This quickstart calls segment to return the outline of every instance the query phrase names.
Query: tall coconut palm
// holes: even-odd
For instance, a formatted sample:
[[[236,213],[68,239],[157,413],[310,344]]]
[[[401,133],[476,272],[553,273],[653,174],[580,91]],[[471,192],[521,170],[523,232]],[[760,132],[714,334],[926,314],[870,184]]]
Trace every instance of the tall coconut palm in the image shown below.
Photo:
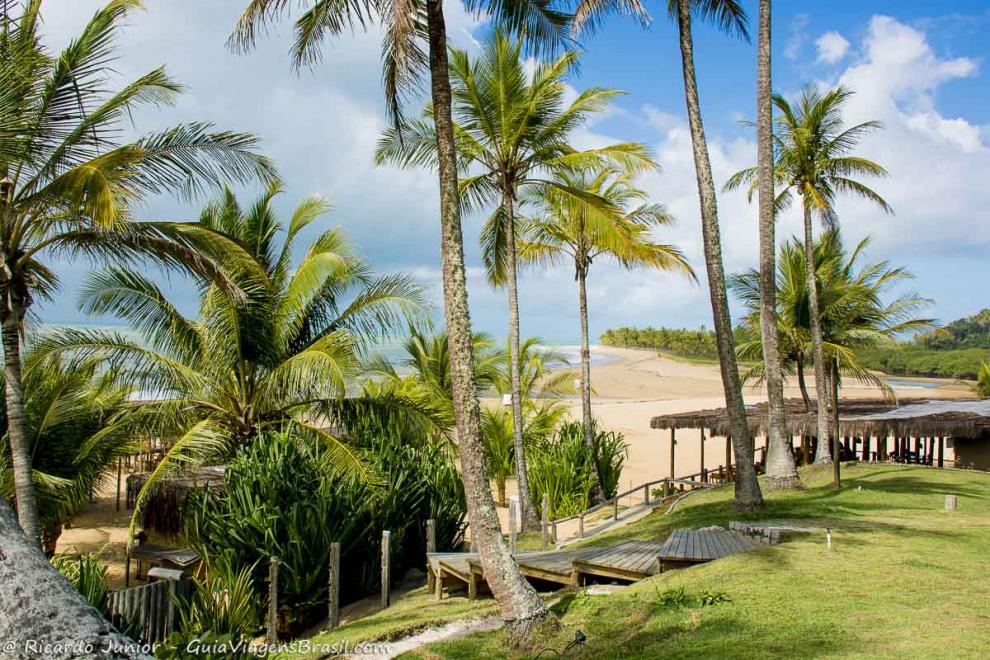
[[[748,39],[746,12],[738,0],[668,0],[665,10],[678,27],[684,89],[699,195],[702,232],[715,334],[732,443],[737,462],[737,472],[735,484],[735,507],[745,510],[762,507],[762,497],[753,461],[755,449],[748,427],[732,332],[722,255],[716,192],[701,113],[695,68],[692,23],[696,18],[709,22],[724,31]],[[573,23],[576,30],[595,28],[610,12],[617,11],[634,15],[647,24],[650,19],[645,6],[638,0],[580,0]]]
[[[846,251],[837,230],[828,230],[815,242],[814,253],[820,319],[827,362],[831,365],[838,359],[842,375],[849,376],[871,386],[886,389],[886,385],[870,370],[861,364],[857,356],[859,351],[891,344],[895,339],[909,333],[932,327],[933,321],[917,314],[931,302],[912,293],[893,295],[892,290],[912,277],[906,269],[891,266],[887,261],[860,263],[870,242],[867,238],[859,242],[851,252]],[[811,349],[811,315],[803,242],[796,238],[780,246],[777,277],[777,329],[782,348],[783,370],[787,375],[795,374],[804,393],[804,364]],[[761,378],[765,372],[761,344],[756,332],[760,316],[760,284],[762,274],[753,269],[733,276],[729,285],[749,311],[742,325],[751,339],[740,343],[740,357],[754,363],[746,378]]]
[[[40,31],[41,0],[0,3],[0,267],[0,319],[2,326],[9,434],[19,520],[29,538],[38,540],[37,510],[26,437],[20,351],[25,319],[36,299],[49,297],[58,284],[58,276],[44,263],[53,252],[120,258],[140,250],[166,263],[191,256],[165,239],[174,229],[167,223],[140,227],[133,223],[129,206],[151,194],[177,192],[187,196],[225,181],[271,180],[274,171],[270,163],[253,152],[257,140],[250,135],[216,131],[204,123],[183,124],[128,143],[121,142],[122,129],[137,107],[170,105],[183,89],[160,67],[118,88],[111,82],[116,40],[122,22],[138,0],[113,0],[100,9],[63,51],[54,55],[44,45]]]
[[[847,193],[870,201],[887,213],[892,209],[880,195],[857,179],[862,176],[882,177],[887,173],[878,163],[850,154],[862,138],[879,127],[878,122],[866,122],[848,127],[843,122],[842,109],[852,92],[842,87],[826,91],[808,86],[794,105],[782,95],[774,95],[774,104],[778,110],[774,172],[780,191],[776,198],[776,207],[783,210],[792,202],[795,194],[801,197],[803,215],[805,256],[811,317],[811,343],[815,372],[818,438],[829,438],[828,395],[826,381],[828,369],[820,320],[819,297],[816,293],[813,220],[817,217],[827,228],[839,223],[835,203],[839,193]],[[745,184],[759,185],[759,173],[752,168],[736,173],[727,184],[733,187]],[[818,443],[815,463],[828,463],[832,461],[827,442]]]
[[[591,405],[590,357],[586,282],[591,267],[596,259],[610,257],[627,269],[646,267],[682,273],[694,279],[694,272],[677,246],[654,242],[651,235],[654,229],[670,224],[673,220],[662,205],[649,203],[645,192],[638,188],[627,174],[605,169],[597,173],[585,172],[562,173],[559,185],[540,189],[526,201],[533,204],[535,218],[524,225],[521,255],[525,261],[554,264],[566,259],[573,263],[578,290],[581,343],[581,390],[583,422],[587,437],[593,425]],[[587,199],[600,199],[607,202],[605,208],[596,203],[589,203]],[[583,191],[583,196],[572,194],[573,190]]]
[[[293,250],[303,230],[327,211],[327,202],[314,196],[297,206],[287,226],[279,223],[272,204],[279,188],[273,187],[255,203],[243,208],[230,192],[204,209],[200,224],[240,244],[256,266],[238,280],[247,300],[241,301],[216,284],[202,292],[198,319],[185,317],[156,283],[134,270],[112,269],[91,275],[83,287],[82,308],[90,314],[112,314],[129,323],[144,339],[140,343],[118,332],[83,329],[58,330],[37,343],[40,354],[99,358],[126,369],[135,384],[151,395],[128,415],[132,427],[174,441],[138,496],[137,511],[155,483],[177,467],[225,462],[239,448],[269,429],[285,431],[314,453],[328,470],[362,472],[362,465],[347,445],[318,422],[333,419],[347,404],[348,387],[361,380],[360,355],[374,342],[392,336],[420,317],[425,303],[421,288],[402,274],[375,277],[338,228],[325,231],[310,244],[299,262],[293,260]]]
[[[791,436],[787,426],[783,388],[783,378],[776,320],[776,293],[774,180],[773,175],[772,61],[771,54],[772,0],[760,0],[758,14],[757,75],[757,157],[760,180],[758,188],[759,219],[760,307],[760,329],[768,403],[767,452],[765,463],[765,486],[771,489],[800,487],[800,480],[790,448]]]
[[[577,54],[572,52],[548,62],[539,61],[531,72],[523,55],[523,41],[514,41],[498,30],[486,43],[480,56],[472,61],[467,52],[451,49],[451,66],[456,145],[463,171],[471,173],[460,181],[463,202],[470,207],[496,206],[482,233],[483,251],[490,283],[506,287],[508,299],[508,338],[514,444],[524,531],[538,531],[540,522],[530,498],[524,451],[522,400],[518,371],[520,336],[517,264],[517,201],[528,189],[554,187],[581,197],[584,191],[564,189],[565,179],[554,178],[552,173],[614,162],[632,170],[656,167],[643,144],[623,143],[578,152],[569,145],[571,134],[594,114],[604,111],[619,91],[592,87],[567,104],[565,80],[577,64]],[[377,148],[376,161],[404,166],[436,166],[436,138],[431,106],[426,107],[422,120],[404,123],[386,131]],[[598,487],[598,500],[605,498]],[[590,428],[587,443],[591,445]]]
[[[346,3],[312,0],[296,22],[293,58],[297,65],[318,60],[322,41],[359,25],[364,26],[377,18],[386,30],[383,42],[383,75],[388,113],[397,125],[401,120],[402,101],[427,73],[434,115],[440,200],[441,251],[446,327],[450,343],[451,377],[461,465],[472,535],[490,587],[514,641],[523,642],[531,628],[547,618],[550,610],[518,570],[502,537],[486,474],[480,428],[480,410],[473,375],[472,343],[463,252],[463,242],[446,27],[441,0],[406,0],[392,3],[356,2]],[[561,43],[568,17],[543,0],[470,0],[466,8],[486,14],[511,32],[525,34],[535,47],[552,49]],[[250,0],[232,38],[234,44],[244,48],[254,43],[258,28],[283,16],[290,0]]]

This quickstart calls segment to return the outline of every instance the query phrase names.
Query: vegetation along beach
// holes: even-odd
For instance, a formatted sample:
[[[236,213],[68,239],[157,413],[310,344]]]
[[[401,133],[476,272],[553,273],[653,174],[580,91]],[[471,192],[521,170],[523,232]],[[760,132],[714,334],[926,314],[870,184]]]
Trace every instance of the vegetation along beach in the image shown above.
[[[988,0],[804,3],[765,0],[555,0],[340,2],[325,0],[0,0],[0,331],[4,364],[0,413],[0,658],[981,658],[990,638],[986,551],[990,538],[990,301],[985,292],[989,165]]]

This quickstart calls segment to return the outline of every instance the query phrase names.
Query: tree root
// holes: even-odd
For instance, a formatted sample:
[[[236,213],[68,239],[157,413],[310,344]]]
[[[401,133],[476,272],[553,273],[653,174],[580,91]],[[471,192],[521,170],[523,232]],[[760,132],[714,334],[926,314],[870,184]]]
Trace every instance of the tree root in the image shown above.
[[[532,650],[545,647],[554,640],[561,629],[561,625],[558,618],[548,609],[543,609],[532,616],[504,622],[510,646],[515,649],[524,650]]]

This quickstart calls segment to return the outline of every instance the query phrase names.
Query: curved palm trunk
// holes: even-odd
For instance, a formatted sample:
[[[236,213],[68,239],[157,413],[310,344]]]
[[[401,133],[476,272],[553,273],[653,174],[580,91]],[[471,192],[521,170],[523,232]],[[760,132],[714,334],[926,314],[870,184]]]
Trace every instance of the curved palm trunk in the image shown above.
[[[518,494],[520,504],[523,532],[540,532],[540,524],[530,491],[523,435],[524,422],[522,412],[521,389],[519,368],[520,332],[518,302],[517,259],[515,238],[514,207],[512,196],[504,193],[502,204],[507,217],[506,251],[507,255],[507,282],[509,321],[509,355],[513,441]]]
[[[731,328],[721,250],[716,195],[700,109],[694,65],[691,26],[691,4],[689,0],[677,0],[678,23],[685,93],[700,200],[703,239],[719,362],[737,465],[737,477],[735,483],[735,507],[746,510],[762,506],[762,498],[754,463],[754,443],[748,429]]]
[[[815,459],[815,464],[828,464],[832,459],[829,449],[828,387],[826,381],[826,372],[828,368],[825,359],[823,336],[821,326],[820,309],[814,257],[812,214],[810,206],[804,203],[804,246],[806,265],[806,276],[808,292],[813,359],[815,379],[817,412],[816,412],[818,444]]]
[[[810,396],[807,389],[804,367],[805,363],[805,358],[803,352],[801,352],[796,359],[796,369],[798,382],[805,409],[805,412],[811,412],[812,408]]]
[[[12,460],[18,520],[27,538],[40,547],[40,528],[36,495],[32,477],[31,454],[24,423],[24,395],[21,369],[20,334],[24,310],[7,283],[2,294],[3,301],[2,338],[4,353],[5,395],[8,420],[8,438]]]
[[[579,264],[577,268],[577,276],[579,288],[579,303],[581,342],[580,350],[581,366],[581,389],[584,441],[589,456],[594,457],[594,439],[592,435],[592,421],[590,371],[590,356],[586,286],[587,267]],[[591,497],[593,505],[605,501],[605,495],[601,485],[600,477],[595,466],[595,482]]]
[[[102,654],[98,651],[114,646],[120,649],[118,653],[107,653],[107,657],[131,658],[148,656],[140,654],[133,642],[113,630],[96,609],[90,606],[65,578],[58,574],[42,554],[37,545],[23,534],[7,502],[0,496],[0,612],[0,640],[15,643],[15,649],[24,650],[29,643],[42,647],[58,645],[78,645],[82,649],[91,644],[94,652],[83,652],[74,657],[94,657]],[[35,652],[15,650],[12,657],[50,657],[39,650]]]
[[[446,323],[449,340],[450,366],[459,455],[471,530],[488,585],[500,606],[502,617],[517,640],[521,640],[534,625],[549,616],[546,604],[524,578],[510,555],[499,525],[486,469],[480,429],[480,412],[474,375],[469,314],[459,204],[445,25],[440,0],[426,0],[431,88],[436,130],[440,190],[441,252]]]
[[[768,401],[768,429],[766,467],[766,484],[768,488],[792,488],[801,486],[790,446],[790,434],[787,427],[783,390],[783,378],[777,330],[776,313],[775,219],[774,198],[771,63],[771,0],[760,0],[757,69],[757,123],[759,190],[760,296],[760,311],[761,333]]]

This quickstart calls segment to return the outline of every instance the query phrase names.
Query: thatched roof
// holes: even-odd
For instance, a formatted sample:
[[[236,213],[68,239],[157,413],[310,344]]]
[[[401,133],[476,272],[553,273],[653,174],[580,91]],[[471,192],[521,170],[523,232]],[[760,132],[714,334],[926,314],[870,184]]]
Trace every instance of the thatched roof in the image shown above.
[[[990,432],[990,400],[976,401],[921,401],[899,406],[880,400],[846,400],[840,402],[839,411],[840,436],[874,436],[973,437]],[[657,429],[706,428],[712,435],[725,436],[729,434],[728,418],[725,407],[684,413],[657,416],[651,419],[651,428]],[[815,435],[817,426],[814,402],[810,414],[800,399],[788,399],[786,403],[788,427],[793,435]],[[747,419],[750,433],[756,436],[765,435],[767,424],[767,403],[747,406]]]
[[[164,477],[149,494],[142,512],[142,526],[162,534],[174,536],[182,531],[182,506],[189,493],[197,489],[217,490],[223,487],[224,481],[225,466],[207,466],[186,469]],[[138,473],[127,476],[128,503],[132,502],[149,477],[151,473]]]

